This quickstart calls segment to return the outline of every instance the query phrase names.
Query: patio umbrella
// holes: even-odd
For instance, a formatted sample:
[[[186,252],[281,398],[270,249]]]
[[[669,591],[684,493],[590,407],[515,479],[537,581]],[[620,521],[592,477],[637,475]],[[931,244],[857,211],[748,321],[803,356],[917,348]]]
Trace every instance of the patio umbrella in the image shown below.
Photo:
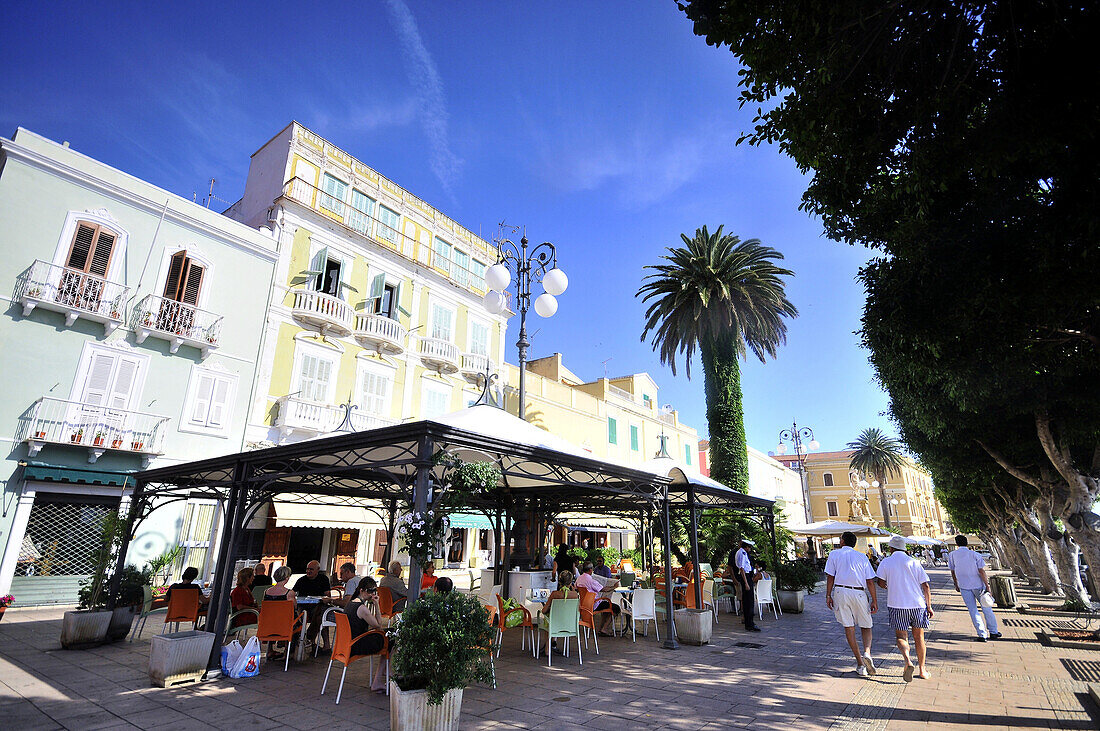
[[[858,536],[891,536],[890,532],[865,524],[856,524],[833,520],[813,522],[801,528],[793,529],[791,532],[797,535],[804,535],[820,537],[836,537],[845,532],[851,532]]]
[[[908,536],[906,539],[907,543],[922,546],[930,546],[941,545],[943,542],[923,536]]]

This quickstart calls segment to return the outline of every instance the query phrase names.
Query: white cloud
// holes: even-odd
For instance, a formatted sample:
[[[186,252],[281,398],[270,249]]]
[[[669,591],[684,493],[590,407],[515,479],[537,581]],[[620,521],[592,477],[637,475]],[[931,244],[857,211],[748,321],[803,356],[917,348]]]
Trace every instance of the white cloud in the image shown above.
[[[461,170],[462,162],[451,150],[449,144],[448,124],[449,118],[444,95],[443,85],[436,65],[423,42],[414,17],[406,4],[401,0],[387,0],[403,52],[406,69],[415,90],[417,106],[415,112],[420,120],[430,148],[430,163],[433,172],[444,188],[453,197],[453,189]]]

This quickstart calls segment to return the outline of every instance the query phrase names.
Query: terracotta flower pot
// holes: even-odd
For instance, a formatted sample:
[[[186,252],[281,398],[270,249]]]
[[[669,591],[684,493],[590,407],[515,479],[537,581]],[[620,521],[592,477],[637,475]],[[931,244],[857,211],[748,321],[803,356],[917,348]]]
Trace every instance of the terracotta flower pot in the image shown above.
[[[123,440],[121,439],[116,439],[112,441],[112,448],[117,449],[121,448],[123,444]]]
[[[93,445],[98,447],[103,445],[105,441],[103,437],[98,437],[97,435],[94,439]]]

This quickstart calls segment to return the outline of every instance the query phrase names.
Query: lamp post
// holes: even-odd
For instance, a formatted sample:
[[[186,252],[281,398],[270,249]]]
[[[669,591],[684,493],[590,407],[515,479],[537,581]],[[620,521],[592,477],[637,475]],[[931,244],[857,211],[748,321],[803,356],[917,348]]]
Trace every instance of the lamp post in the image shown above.
[[[798,427],[796,422],[792,422],[792,428],[782,430],[779,435],[779,443],[776,449],[777,454],[782,455],[786,453],[786,442],[790,442],[794,448],[795,456],[797,460],[802,488],[807,523],[813,522],[807,482],[805,472],[805,464],[806,446],[812,451],[821,447],[814,437],[813,429],[809,427]]]
[[[526,324],[527,313],[532,304],[532,284],[541,284],[545,292],[534,299],[533,308],[538,315],[547,319],[555,314],[558,306],[556,296],[560,295],[568,288],[568,279],[564,272],[557,268],[556,248],[551,242],[544,242],[529,249],[529,243],[526,235],[522,234],[518,244],[503,236],[506,230],[513,234],[522,232],[520,227],[505,227],[502,223],[500,235],[494,239],[499,260],[485,272],[488,289],[482,303],[491,314],[500,314],[506,309],[507,303],[504,295],[515,273],[516,306],[521,318],[517,344],[519,364],[519,395],[518,416],[526,421],[525,404],[525,366],[529,344],[527,339]]]

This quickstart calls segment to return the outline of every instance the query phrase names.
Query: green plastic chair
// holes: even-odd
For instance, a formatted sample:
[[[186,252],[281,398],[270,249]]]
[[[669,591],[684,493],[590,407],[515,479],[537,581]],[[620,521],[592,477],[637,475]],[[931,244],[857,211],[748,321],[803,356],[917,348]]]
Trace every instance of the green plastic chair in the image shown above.
[[[258,609],[249,607],[234,612],[230,614],[227,620],[226,641],[231,635],[239,639],[240,632],[244,631],[247,640],[249,628],[254,630],[258,627],[259,613]],[[253,614],[253,620],[233,628],[233,623],[236,617],[246,614]]]
[[[635,573],[631,572],[620,572],[619,577],[620,585],[627,588],[631,587],[633,583],[637,578]]]
[[[130,634],[129,641],[133,641],[135,637],[141,633],[149,616],[156,614],[166,613],[168,608],[166,606],[153,610],[152,606],[154,599],[151,586],[143,586],[143,601],[140,613],[134,620],[133,629]]]
[[[253,587],[251,591],[255,600],[257,607],[261,605],[264,600],[265,596],[265,592],[267,588],[271,588],[268,586],[261,586],[257,587]]]
[[[549,615],[541,618],[539,629],[548,633],[548,666],[552,666],[552,655],[551,640],[559,638],[564,638],[563,651],[568,657],[568,639],[572,637],[577,639],[577,651],[580,664],[583,665],[583,658],[581,652],[579,625],[579,598],[573,599],[555,599],[551,605]],[[540,649],[541,632],[538,632],[536,643],[536,657]]]

